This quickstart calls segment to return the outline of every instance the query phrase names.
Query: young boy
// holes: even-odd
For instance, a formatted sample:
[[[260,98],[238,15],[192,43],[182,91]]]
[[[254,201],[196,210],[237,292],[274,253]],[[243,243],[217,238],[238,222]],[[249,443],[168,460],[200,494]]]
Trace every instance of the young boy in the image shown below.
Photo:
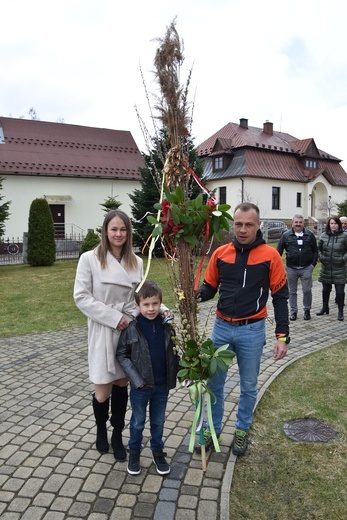
[[[132,412],[130,423],[129,460],[127,470],[129,474],[136,475],[140,473],[140,451],[142,446],[143,430],[145,425],[147,404],[149,403],[150,433],[151,433],[150,446],[157,472],[161,475],[170,474],[170,467],[165,458],[163,451],[164,444],[162,438],[169,390],[176,386],[176,378],[179,367],[179,358],[173,349],[172,334],[170,323],[164,323],[160,310],[162,299],[162,293],[158,285],[150,281],[146,281],[135,295],[135,301],[140,313],[121,334],[117,349],[117,359],[127,376],[131,384],[130,397]]]

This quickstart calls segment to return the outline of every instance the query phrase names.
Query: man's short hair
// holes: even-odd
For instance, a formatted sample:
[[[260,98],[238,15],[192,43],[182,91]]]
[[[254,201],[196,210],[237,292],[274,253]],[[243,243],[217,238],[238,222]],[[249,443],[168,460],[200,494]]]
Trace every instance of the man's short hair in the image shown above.
[[[304,216],[301,214],[295,214],[292,219],[293,220],[297,218],[300,219],[304,220]]]
[[[138,305],[140,303],[141,299],[144,299],[149,298],[154,296],[158,296],[160,300],[161,303],[162,301],[162,292],[160,288],[155,282],[151,281],[145,281],[138,291],[135,288],[135,293],[134,295],[135,301]]]
[[[234,214],[235,214],[237,210],[242,210],[240,211],[246,212],[252,210],[252,209],[256,211],[259,220],[260,215],[260,211],[257,205],[254,204],[249,202],[244,202],[239,204],[235,207]]]

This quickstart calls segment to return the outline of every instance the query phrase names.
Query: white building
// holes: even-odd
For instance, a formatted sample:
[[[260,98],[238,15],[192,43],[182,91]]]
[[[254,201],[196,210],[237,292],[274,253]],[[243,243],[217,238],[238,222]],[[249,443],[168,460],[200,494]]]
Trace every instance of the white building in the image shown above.
[[[30,205],[35,198],[44,198],[49,202],[55,226],[67,234],[86,233],[88,229],[94,229],[102,224],[104,216],[103,209],[100,205],[109,197],[115,197],[121,204],[121,209],[131,216],[129,194],[140,187],[141,174],[138,169],[145,166],[142,156],[130,132],[30,120],[0,117],[0,174],[4,179],[2,192],[3,202],[11,201],[9,218],[5,223],[5,237],[22,238],[23,232],[27,231]]]
[[[331,214],[336,214],[336,203],[343,202],[347,197],[347,174],[340,164],[341,160],[317,148],[313,138],[300,140],[286,133],[274,131],[272,122],[265,122],[262,128],[250,127],[247,119],[240,119],[240,123],[229,123],[206,140],[197,147],[198,156],[204,160],[204,176],[210,190],[215,189],[218,202],[230,204],[232,208],[242,201],[252,202],[259,206],[261,219],[282,219],[289,224],[294,213],[301,213],[311,223],[326,219],[329,212],[329,207],[335,207]]]

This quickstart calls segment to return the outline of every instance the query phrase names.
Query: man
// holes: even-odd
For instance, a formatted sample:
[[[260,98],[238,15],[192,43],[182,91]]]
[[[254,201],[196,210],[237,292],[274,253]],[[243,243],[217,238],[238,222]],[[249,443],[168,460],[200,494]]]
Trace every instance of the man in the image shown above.
[[[296,321],[298,312],[297,295],[298,280],[301,279],[303,298],[304,316],[304,320],[311,320],[311,314],[310,312],[312,303],[312,276],[313,270],[318,261],[318,251],[316,238],[314,233],[304,227],[304,217],[300,214],[295,214],[292,220],[292,229],[284,233],[279,242],[277,249],[281,256],[286,249],[286,257],[287,275],[289,291],[290,321]]]
[[[266,305],[270,289],[275,312],[276,330],[276,339],[274,347],[274,359],[282,359],[286,354],[289,341],[288,310],[288,291],[284,266],[279,254],[273,247],[266,245],[261,233],[258,207],[250,203],[242,203],[236,207],[234,215],[234,229],[235,237],[231,243],[219,247],[212,255],[206,270],[203,284],[197,292],[197,297],[204,301],[211,299],[219,289],[219,296],[216,313],[216,317],[211,337],[215,348],[228,344],[230,349],[236,353],[240,380],[240,396],[236,419],[236,428],[232,446],[233,455],[242,455],[247,451],[248,433],[253,417],[253,411],[257,397],[257,384],[263,347],[266,342],[265,323],[267,315]],[[227,372],[215,373],[209,386],[216,399],[212,406],[212,416],[214,428],[218,439],[221,431],[224,408],[224,389]],[[205,449],[209,450],[213,444],[208,424],[204,433]],[[200,452],[201,448],[197,446],[196,451]]]
[[[341,217],[340,218],[340,219],[344,233],[347,233],[347,217],[343,217],[345,216]]]

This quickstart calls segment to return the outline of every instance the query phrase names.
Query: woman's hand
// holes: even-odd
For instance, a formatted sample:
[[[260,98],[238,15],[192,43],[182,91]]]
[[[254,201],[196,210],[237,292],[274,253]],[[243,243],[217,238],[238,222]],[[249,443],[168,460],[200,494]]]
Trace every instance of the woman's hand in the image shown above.
[[[124,330],[128,327],[128,323],[126,319],[123,317],[122,317],[118,324],[116,328],[118,330]]]

